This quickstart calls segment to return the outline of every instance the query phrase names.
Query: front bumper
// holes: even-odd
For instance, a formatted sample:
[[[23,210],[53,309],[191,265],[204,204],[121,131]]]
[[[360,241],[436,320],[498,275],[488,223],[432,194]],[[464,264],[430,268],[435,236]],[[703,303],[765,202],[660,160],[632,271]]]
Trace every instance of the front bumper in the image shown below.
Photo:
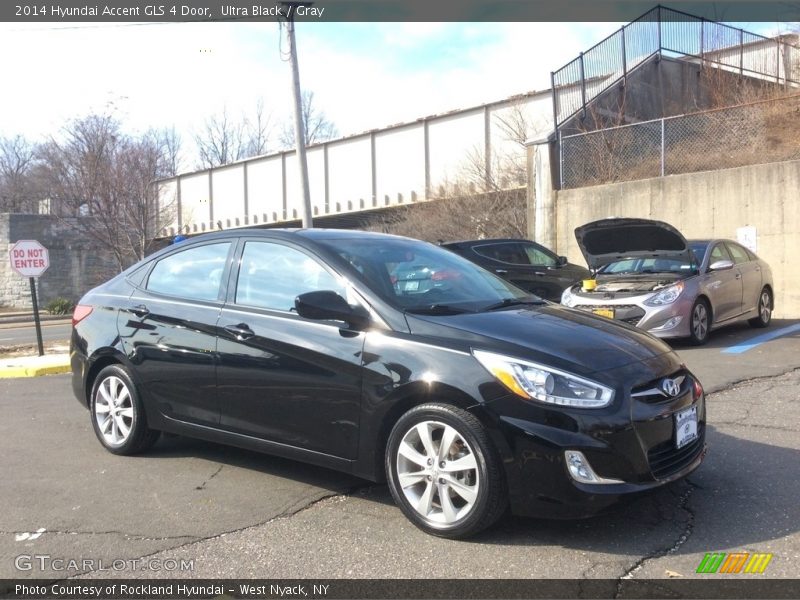
[[[606,310],[614,310],[614,319],[637,327],[661,338],[689,337],[690,333],[690,318],[692,303],[691,299],[681,296],[671,304],[659,306],[650,306],[644,303],[656,294],[649,293],[644,295],[623,298],[607,299],[600,297],[595,298],[575,294],[571,296],[572,303],[566,306],[580,310],[597,313]]]
[[[512,512],[517,515],[556,518],[580,518],[598,513],[619,501],[622,497],[648,491],[685,477],[699,467],[707,451],[705,440],[705,399],[703,394],[696,395],[693,376],[687,371],[681,393],[675,398],[659,398],[635,397],[629,393],[616,404],[616,410],[593,414],[591,410],[561,412],[560,417],[550,418],[543,414],[551,411],[537,407],[531,418],[521,418],[523,410],[508,410],[513,403],[531,404],[521,399],[509,398],[496,407],[504,414],[498,417],[500,431],[511,449],[511,456],[506,458],[505,466]],[[569,474],[564,454],[567,449],[581,451],[599,477],[621,481],[617,483],[588,484],[578,482]],[[697,407],[698,438],[679,449],[675,444],[675,413],[692,406]]]

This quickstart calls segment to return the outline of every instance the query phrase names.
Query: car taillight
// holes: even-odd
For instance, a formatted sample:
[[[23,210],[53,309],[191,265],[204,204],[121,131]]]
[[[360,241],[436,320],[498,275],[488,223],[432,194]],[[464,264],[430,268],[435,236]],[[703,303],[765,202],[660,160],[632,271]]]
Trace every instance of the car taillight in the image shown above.
[[[443,270],[435,272],[430,276],[433,281],[440,281],[458,279],[463,275],[460,272],[451,270]]]
[[[693,390],[694,400],[699,399],[703,395],[704,391],[702,386],[698,380],[694,378],[693,383]]]
[[[72,319],[72,327],[76,326],[79,322],[86,318],[93,311],[93,307],[79,304],[75,308],[73,312]]]

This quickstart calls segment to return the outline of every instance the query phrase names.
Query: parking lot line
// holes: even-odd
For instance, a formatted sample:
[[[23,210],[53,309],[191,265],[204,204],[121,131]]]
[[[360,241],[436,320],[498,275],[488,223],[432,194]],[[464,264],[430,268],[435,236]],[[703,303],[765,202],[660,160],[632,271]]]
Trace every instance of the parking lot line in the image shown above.
[[[771,340],[786,335],[795,331],[800,331],[800,324],[793,325],[774,330],[752,338],[724,349],[721,353],[734,354],[740,354]]]

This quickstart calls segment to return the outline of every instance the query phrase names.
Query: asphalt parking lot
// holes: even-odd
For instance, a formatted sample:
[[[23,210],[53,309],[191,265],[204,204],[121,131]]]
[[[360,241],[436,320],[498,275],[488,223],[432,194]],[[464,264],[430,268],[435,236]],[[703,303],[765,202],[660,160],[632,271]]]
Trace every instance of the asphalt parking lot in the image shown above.
[[[496,527],[465,543],[438,539],[419,532],[395,508],[386,487],[295,462],[178,437],[163,438],[151,453],[136,457],[118,457],[104,451],[94,438],[87,412],[73,399],[67,375],[0,380],[0,454],[3,458],[3,484],[0,489],[0,578],[136,577],[339,578],[660,578],[703,577],[694,573],[706,552],[773,553],[763,578],[797,578],[800,553],[800,355],[800,328],[797,321],[775,321],[767,331],[741,326],[717,332],[707,347],[695,348],[679,343],[673,345],[709,391],[709,454],[703,466],[688,479],[622,505],[611,514],[582,521],[551,521],[505,517]],[[173,559],[191,561],[191,569],[182,572],[165,568]],[[112,561],[143,559],[109,571]],[[78,560],[74,569],[53,559]],[[778,332],[784,334],[769,340],[762,337]],[[49,559],[18,559],[46,555]]]

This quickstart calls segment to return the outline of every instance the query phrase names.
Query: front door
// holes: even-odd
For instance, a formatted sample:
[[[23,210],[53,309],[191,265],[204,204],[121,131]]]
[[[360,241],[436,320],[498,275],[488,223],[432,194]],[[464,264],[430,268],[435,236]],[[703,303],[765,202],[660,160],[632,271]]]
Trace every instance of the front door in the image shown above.
[[[238,433],[348,459],[356,458],[361,395],[363,332],[349,331],[342,322],[305,320],[294,313],[294,300],[300,293],[331,289],[346,298],[348,293],[343,282],[316,257],[297,247],[282,242],[249,240],[244,243],[235,283],[219,320],[219,343],[218,389],[222,428]]]

